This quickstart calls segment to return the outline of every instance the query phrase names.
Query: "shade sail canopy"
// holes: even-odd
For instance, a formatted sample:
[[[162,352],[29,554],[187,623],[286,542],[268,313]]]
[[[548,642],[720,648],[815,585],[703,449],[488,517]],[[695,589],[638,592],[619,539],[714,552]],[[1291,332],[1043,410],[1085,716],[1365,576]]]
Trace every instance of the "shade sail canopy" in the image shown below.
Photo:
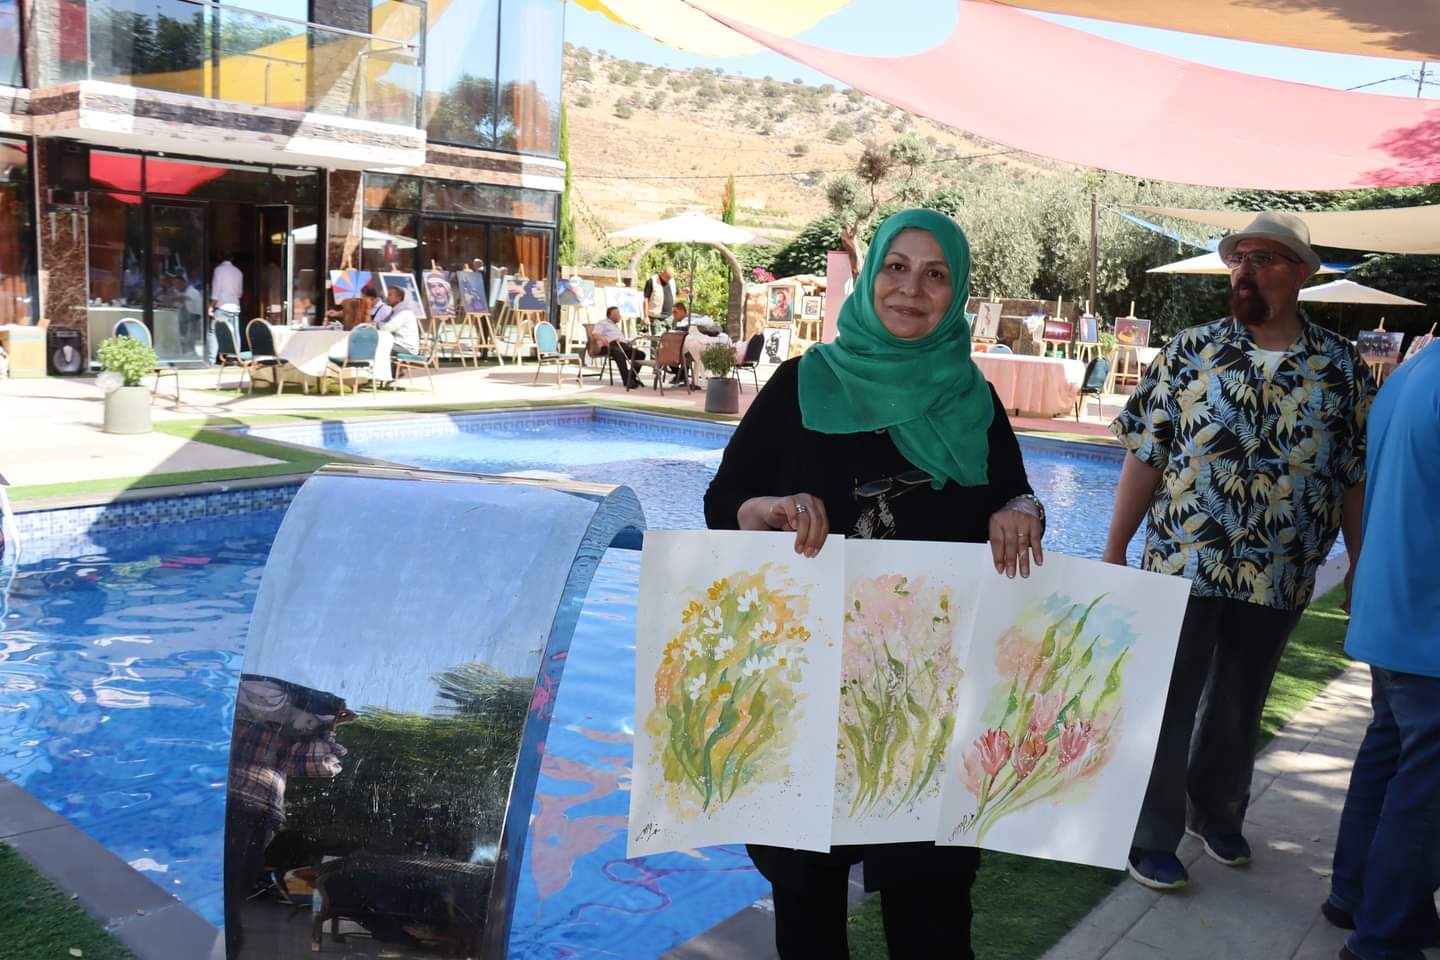
[[[1150,273],[1204,275],[1228,275],[1232,272],[1224,263],[1217,252],[1208,253],[1152,268],[1145,272]],[[1342,271],[1322,265],[1315,275],[1333,275],[1341,273]]]
[[[958,0],[960,12],[955,32],[933,49],[906,57],[880,58],[844,53],[793,40],[708,7],[716,19],[771,49],[907,111],[1027,152],[1141,177],[1221,187],[1314,190],[1440,182],[1440,102],[1348,92],[1270,79],[1196,64],[1128,46],[993,3]]]
[[[1307,224],[1313,245],[1345,249],[1390,253],[1427,255],[1440,254],[1440,204],[1372,210],[1305,212],[1296,214]],[[1233,231],[1241,230],[1255,218],[1255,212],[1228,210],[1204,210],[1140,206],[1133,208],[1153,216],[1161,216],[1201,223]]]
[[[1345,279],[1340,279],[1300,290],[1298,299],[1303,302],[1350,304],[1368,304],[1392,306],[1425,306],[1424,303],[1395,295]]]
[[[987,0],[1000,5],[1234,39],[1363,56],[1423,60],[1440,60],[1440,5],[1420,0],[1288,0],[1271,3],[1258,3],[1253,0],[1187,0],[1160,4],[1152,0]]]
[[[708,56],[739,56],[761,52],[762,46],[721,25],[681,0],[573,0],[582,8],[601,13],[613,21],[633,28],[668,46]],[[712,0],[708,7],[745,22],[764,22],[777,35],[794,36],[811,28],[827,16],[849,5],[850,0],[787,0],[779,4],[771,0]]]
[[[770,244],[770,241],[742,228],[730,225],[699,212],[691,211],[678,216],[609,233],[608,237],[613,239],[650,240],[658,242],[719,244],[730,246],[745,244]]]

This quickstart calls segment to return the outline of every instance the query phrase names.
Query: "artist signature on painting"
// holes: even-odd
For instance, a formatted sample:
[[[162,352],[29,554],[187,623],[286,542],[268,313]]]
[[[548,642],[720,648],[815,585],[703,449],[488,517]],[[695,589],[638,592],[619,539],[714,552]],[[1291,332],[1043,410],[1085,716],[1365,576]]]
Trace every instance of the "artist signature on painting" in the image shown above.
[[[657,823],[652,822],[645,825],[635,836],[634,841],[637,844],[652,840],[658,837],[660,833],[660,828]]]
[[[969,832],[976,820],[976,813],[970,813],[963,816],[949,838],[951,842],[958,840],[961,836]]]

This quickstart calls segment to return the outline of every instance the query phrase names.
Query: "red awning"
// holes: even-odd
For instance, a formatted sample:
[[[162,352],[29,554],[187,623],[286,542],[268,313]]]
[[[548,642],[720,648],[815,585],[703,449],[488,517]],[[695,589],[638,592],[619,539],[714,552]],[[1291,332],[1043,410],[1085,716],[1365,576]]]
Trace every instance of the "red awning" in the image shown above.
[[[955,34],[927,52],[899,58],[867,57],[816,47],[713,13],[715,19],[767,47],[903,109],[996,142],[1044,156],[1147,178],[1223,187],[1310,190],[1440,183],[1440,102],[1348,92],[1265,78],[1196,64],[1111,41],[996,4],[958,0],[961,10]]]

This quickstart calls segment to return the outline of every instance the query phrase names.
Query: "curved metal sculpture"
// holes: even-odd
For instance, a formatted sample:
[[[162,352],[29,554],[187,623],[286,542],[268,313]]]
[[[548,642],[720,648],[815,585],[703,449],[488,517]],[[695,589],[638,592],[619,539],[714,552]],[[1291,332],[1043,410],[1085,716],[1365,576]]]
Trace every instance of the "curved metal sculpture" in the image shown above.
[[[363,932],[376,939],[408,944],[417,956],[505,957],[521,861],[553,702],[586,590],[607,547],[638,547],[645,522],[638,501],[626,487],[332,464],[306,482],[289,508],[267,562],[247,640],[230,760],[226,838],[226,939],[229,958],[289,955],[299,930],[276,919],[293,913],[278,901],[312,899],[311,948],[344,956],[344,937]],[[262,872],[279,896],[247,904]]]

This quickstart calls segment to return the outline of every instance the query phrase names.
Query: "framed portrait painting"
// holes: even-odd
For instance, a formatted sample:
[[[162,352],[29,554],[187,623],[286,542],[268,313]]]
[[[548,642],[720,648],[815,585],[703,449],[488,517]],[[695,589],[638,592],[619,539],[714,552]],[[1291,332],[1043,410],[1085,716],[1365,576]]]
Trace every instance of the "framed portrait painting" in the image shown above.
[[[998,338],[999,329],[1003,305],[1000,301],[980,303],[978,307],[973,332],[973,338],[985,340],[994,340]]]
[[[415,276],[407,272],[381,272],[379,277],[383,292],[387,294],[390,289],[399,288],[404,292],[405,298],[404,302],[421,317],[426,317],[424,301],[420,295]]]
[[[780,284],[769,287],[767,293],[767,323],[774,324],[791,324],[795,318],[796,302],[799,295],[798,286],[786,284]]]
[[[1080,319],[1077,339],[1079,343],[1099,343],[1098,319],[1095,315],[1085,314]]]
[[[557,288],[557,302],[562,306],[593,306],[595,302],[595,285],[593,281],[577,278],[566,278],[558,281]]]
[[[819,296],[802,296],[800,303],[800,320],[817,320],[821,318],[823,307],[823,298]]]
[[[1365,361],[1372,363],[1398,363],[1400,356],[1400,352],[1404,336],[1403,332],[1378,330],[1359,331],[1357,342],[1357,350]]]
[[[783,327],[769,327],[764,332],[764,336],[761,363],[766,365],[777,366],[789,359],[792,333],[791,329]]]
[[[422,276],[427,304],[431,317],[452,317],[457,315],[457,305],[449,275],[446,271],[424,271]]]
[[[469,314],[483,315],[489,313],[485,276],[482,272],[472,271],[463,271],[456,274],[463,308]]]

